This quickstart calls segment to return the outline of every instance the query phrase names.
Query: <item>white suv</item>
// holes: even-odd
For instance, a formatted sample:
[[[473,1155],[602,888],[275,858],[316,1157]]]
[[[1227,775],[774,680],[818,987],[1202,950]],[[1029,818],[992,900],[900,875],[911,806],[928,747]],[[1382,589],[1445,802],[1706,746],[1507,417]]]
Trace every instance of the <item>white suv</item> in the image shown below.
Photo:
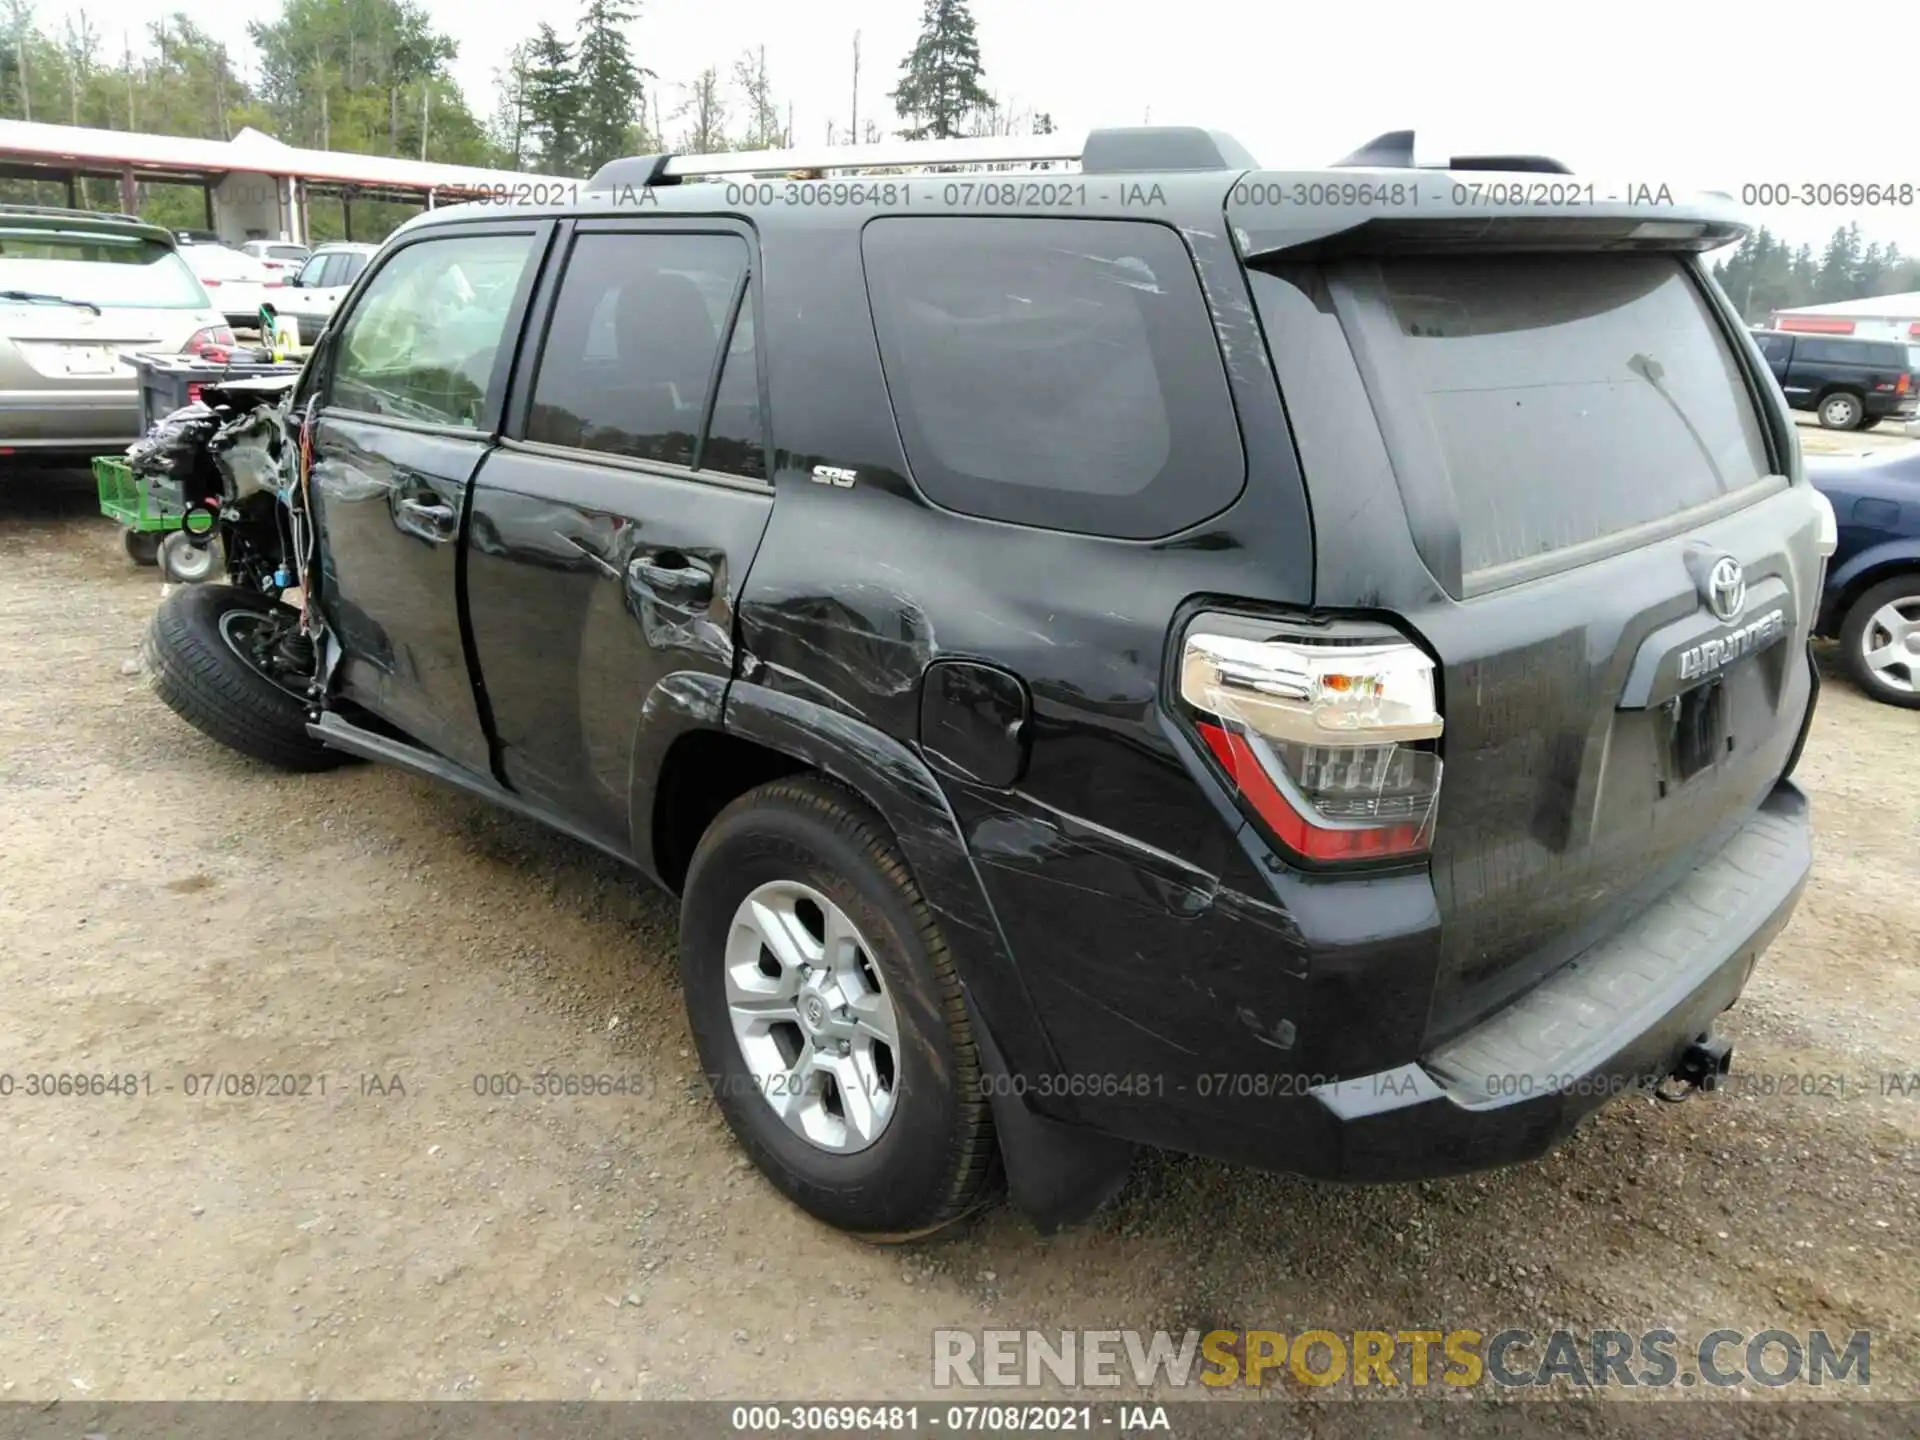
[[[335,310],[379,247],[373,245],[341,242],[318,246],[298,272],[270,301],[278,318],[296,321],[300,346],[312,346]]]

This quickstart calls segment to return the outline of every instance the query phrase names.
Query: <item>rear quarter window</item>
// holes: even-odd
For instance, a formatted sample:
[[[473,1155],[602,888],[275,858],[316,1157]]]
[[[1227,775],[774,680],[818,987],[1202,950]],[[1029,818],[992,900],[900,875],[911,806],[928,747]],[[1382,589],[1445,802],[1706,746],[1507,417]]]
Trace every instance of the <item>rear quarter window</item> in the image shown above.
[[[1184,243],[1172,229],[1147,223],[1015,218],[889,217],[865,227],[863,253],[881,357],[913,479],[932,501],[952,510],[998,521],[1125,538],[1157,538],[1188,527],[1230,505],[1244,484],[1245,459],[1210,314]]]

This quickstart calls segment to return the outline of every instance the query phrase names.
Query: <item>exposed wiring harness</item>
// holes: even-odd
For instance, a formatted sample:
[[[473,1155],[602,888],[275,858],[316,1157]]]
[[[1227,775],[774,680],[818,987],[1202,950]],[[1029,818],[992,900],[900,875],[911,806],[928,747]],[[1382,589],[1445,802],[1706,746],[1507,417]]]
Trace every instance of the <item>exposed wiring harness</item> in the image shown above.
[[[310,635],[310,592],[308,582],[312,561],[312,545],[318,534],[311,517],[310,478],[313,463],[312,434],[317,396],[310,395],[301,418],[297,446],[295,485],[298,491],[298,505],[289,504],[287,508],[292,530],[289,552],[293,559],[295,576],[301,592],[301,633]]]

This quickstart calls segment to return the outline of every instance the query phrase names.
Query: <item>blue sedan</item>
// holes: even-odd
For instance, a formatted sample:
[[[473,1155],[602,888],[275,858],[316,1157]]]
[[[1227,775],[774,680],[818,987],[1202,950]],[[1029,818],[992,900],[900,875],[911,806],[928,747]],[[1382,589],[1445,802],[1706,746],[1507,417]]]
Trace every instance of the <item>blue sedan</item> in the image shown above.
[[[1834,506],[1838,528],[1838,550],[1830,561],[1817,634],[1840,641],[1846,671],[1875,699],[1910,708],[1920,708],[1920,445],[1855,457],[1807,456],[1806,473]]]

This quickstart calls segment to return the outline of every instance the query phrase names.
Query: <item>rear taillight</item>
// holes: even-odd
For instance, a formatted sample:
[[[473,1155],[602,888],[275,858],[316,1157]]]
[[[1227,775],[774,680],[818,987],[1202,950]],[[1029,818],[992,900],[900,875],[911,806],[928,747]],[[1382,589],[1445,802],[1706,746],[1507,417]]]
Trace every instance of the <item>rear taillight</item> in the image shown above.
[[[230,349],[238,343],[230,327],[221,325],[203,328],[195,332],[182,347],[182,353],[201,355],[210,351]]]
[[[1309,862],[1328,863],[1403,857],[1423,852],[1430,843],[1441,779],[1441,762],[1434,745],[1442,731],[1431,658],[1395,631],[1372,622],[1338,621],[1322,625],[1282,624],[1208,613],[1193,621],[1182,642],[1178,690],[1190,722],[1240,799],[1284,847]]]
[[[1903,372],[1899,377],[1895,393],[1903,395],[1907,393],[1911,386],[1911,375]]]
[[[267,278],[262,283],[262,288],[283,288],[286,282],[282,279],[278,278]]]
[[[212,288],[218,288],[222,283],[219,279],[207,277],[201,277],[201,282],[204,286]]]

